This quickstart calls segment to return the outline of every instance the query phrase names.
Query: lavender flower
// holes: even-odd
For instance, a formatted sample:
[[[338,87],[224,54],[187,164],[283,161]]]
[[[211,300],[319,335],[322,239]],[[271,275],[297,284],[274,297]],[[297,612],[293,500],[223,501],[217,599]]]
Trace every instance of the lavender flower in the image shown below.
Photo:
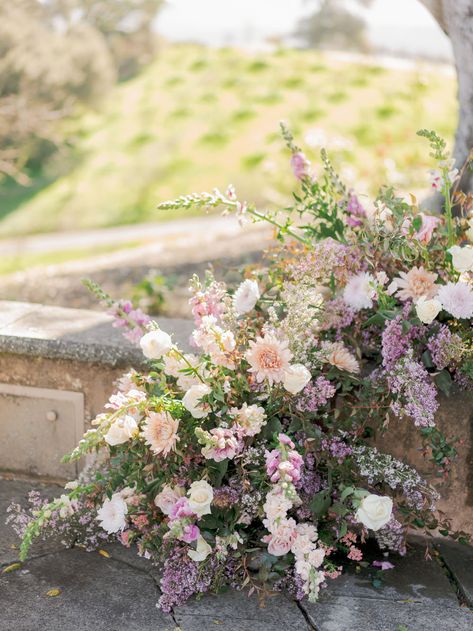
[[[458,335],[452,334],[448,326],[442,325],[438,333],[429,340],[427,346],[431,354],[433,362],[438,370],[441,370],[447,367],[451,364],[459,361],[462,354],[462,340]]]
[[[336,389],[329,380],[323,376],[319,376],[314,382],[311,382],[303,389],[296,402],[296,409],[301,412],[315,413],[322,407],[327,404],[330,399],[335,395]]]

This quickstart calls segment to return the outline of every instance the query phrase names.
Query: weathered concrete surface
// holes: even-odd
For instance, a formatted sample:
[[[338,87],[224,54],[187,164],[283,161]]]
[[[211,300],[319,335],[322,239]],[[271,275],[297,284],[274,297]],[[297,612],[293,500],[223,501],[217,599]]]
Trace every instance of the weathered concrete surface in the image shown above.
[[[431,477],[435,467],[422,453],[420,448],[421,440],[419,429],[415,427],[411,419],[402,419],[392,418],[386,433],[378,438],[377,445],[380,450],[389,453],[411,464],[433,484],[442,496],[437,506],[451,519],[453,530],[463,530],[473,537],[473,393],[455,390],[450,397],[440,396],[440,406],[436,416],[436,425],[457,448],[458,456],[453,463],[449,476],[445,478]]]
[[[282,629],[330,631],[473,631],[473,612],[459,604],[456,595],[457,585],[450,582],[444,569],[434,556],[430,561],[424,558],[422,546],[417,540],[403,559],[392,558],[396,568],[383,573],[383,586],[376,589],[372,586],[372,568],[349,573],[333,582],[322,592],[318,603],[299,606],[282,595],[270,596],[262,609],[254,596],[248,599],[244,593],[232,591],[216,596],[205,596],[199,600],[193,599],[173,612],[172,616],[163,615],[155,606],[159,593],[158,577],[151,565],[120,545],[103,546],[110,554],[110,558],[76,549],[44,548],[18,570],[0,575],[0,631],[35,631],[39,629],[71,631],[207,631],[214,628],[226,631],[278,631]],[[8,530],[4,523],[4,512],[10,496],[24,503],[30,482],[0,480],[0,542],[7,541]],[[467,571],[473,549],[448,544],[456,554],[445,554],[443,560],[460,583],[469,585],[469,572],[452,571],[456,564],[463,564]],[[0,559],[0,566],[13,561],[9,546],[7,556]],[[55,597],[46,595],[52,588],[61,592]],[[49,494],[57,489],[42,487]]]

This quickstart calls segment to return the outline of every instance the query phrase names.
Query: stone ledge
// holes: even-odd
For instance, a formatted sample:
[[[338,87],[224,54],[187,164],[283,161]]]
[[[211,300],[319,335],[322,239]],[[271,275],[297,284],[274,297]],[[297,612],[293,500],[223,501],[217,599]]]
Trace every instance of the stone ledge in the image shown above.
[[[113,367],[144,366],[145,362],[140,349],[124,338],[121,331],[112,326],[113,318],[103,313],[79,309],[73,309],[30,303],[7,301],[0,301],[0,352],[15,355],[53,359],[62,359],[107,365]],[[174,339],[185,349],[188,345],[188,339],[193,327],[191,320],[162,318],[156,320],[164,330],[174,334]]]

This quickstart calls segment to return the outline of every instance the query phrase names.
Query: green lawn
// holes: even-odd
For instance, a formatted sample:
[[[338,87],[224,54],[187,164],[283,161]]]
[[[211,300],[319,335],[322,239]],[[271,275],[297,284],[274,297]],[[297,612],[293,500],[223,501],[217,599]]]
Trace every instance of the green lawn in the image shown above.
[[[316,165],[320,143],[324,144],[347,182],[361,192],[372,192],[382,183],[389,180],[402,190],[417,192],[426,186],[426,170],[430,165],[426,143],[414,135],[417,129],[428,126],[451,139],[456,119],[455,79],[432,65],[405,71],[342,61],[332,55],[309,51],[281,50],[270,54],[255,56],[231,49],[214,50],[188,45],[164,47],[157,61],[135,79],[116,87],[99,111],[86,112],[67,124],[68,132],[75,137],[75,151],[57,161],[62,165],[55,175],[53,166],[33,180],[32,188],[24,190],[10,184],[0,189],[0,236],[104,226],[167,219],[171,215],[155,209],[158,202],[181,194],[234,184],[241,198],[251,199],[268,208],[286,203],[293,182],[287,166],[288,155],[278,134],[278,120],[286,119]]]

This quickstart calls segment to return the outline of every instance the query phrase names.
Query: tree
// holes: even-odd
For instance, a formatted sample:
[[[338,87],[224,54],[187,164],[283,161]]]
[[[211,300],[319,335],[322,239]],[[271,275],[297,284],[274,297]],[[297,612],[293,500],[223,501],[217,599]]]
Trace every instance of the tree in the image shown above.
[[[327,47],[347,50],[368,51],[368,43],[366,37],[366,24],[361,16],[355,14],[347,8],[345,0],[321,0],[317,11],[300,21],[296,34],[304,40],[307,45],[319,48]],[[357,0],[363,4],[367,4],[367,0]]]
[[[459,119],[455,139],[454,155],[458,166],[462,166],[473,148],[473,74],[472,70],[473,58],[473,5],[472,0],[421,0],[437,21],[441,27],[451,40],[458,79]],[[473,192],[473,173],[466,170],[459,187],[465,192]]]

